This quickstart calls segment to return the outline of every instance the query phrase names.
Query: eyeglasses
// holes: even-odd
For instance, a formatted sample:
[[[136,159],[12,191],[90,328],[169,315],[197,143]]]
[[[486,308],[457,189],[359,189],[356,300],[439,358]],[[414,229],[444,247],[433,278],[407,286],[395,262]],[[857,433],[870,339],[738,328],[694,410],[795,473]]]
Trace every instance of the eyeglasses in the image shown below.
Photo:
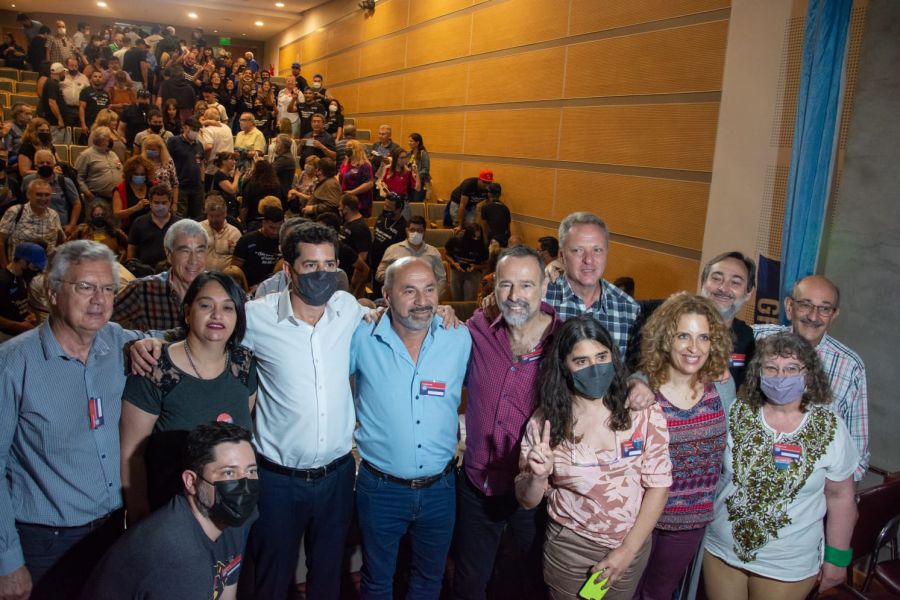
[[[99,286],[93,283],[82,281],[63,281],[66,283],[72,285],[77,294],[86,297],[93,297],[99,291],[103,296],[110,297],[114,296],[117,292],[117,287],[114,285],[107,285]]]
[[[797,300],[792,297],[790,297],[798,313],[803,314],[807,314],[811,313],[815,310],[821,315],[825,317],[830,317],[837,311],[837,307],[829,305],[817,305],[805,300]]]
[[[792,365],[787,365],[780,369],[774,365],[764,365],[762,368],[762,372],[765,376],[774,377],[781,375],[786,376],[798,376],[806,370],[806,366]]]

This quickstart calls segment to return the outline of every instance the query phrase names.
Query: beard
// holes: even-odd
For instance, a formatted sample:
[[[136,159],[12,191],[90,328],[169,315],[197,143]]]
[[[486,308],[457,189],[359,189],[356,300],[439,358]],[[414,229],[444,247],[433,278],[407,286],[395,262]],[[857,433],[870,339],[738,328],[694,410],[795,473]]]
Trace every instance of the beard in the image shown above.
[[[426,306],[424,307],[416,307],[410,310],[408,314],[404,316],[394,313],[392,315],[398,322],[408,329],[414,331],[420,331],[430,327],[434,316],[434,306]]]
[[[526,323],[532,317],[532,312],[528,303],[524,301],[507,301],[499,303],[499,307],[502,315],[506,323],[510,326],[517,327]],[[523,309],[523,312],[513,312],[513,308],[518,308]]]

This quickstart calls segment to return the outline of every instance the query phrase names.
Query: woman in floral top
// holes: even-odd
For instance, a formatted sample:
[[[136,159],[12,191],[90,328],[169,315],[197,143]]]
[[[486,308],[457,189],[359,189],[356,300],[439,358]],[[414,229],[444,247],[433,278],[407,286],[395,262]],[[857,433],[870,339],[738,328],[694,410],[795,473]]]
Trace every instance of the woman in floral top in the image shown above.
[[[782,333],[760,340],[746,374],[746,399],[735,404],[729,411],[727,444],[713,521],[707,531],[703,568],[705,588],[709,600],[749,599],[803,600],[819,580],[820,591],[843,582],[852,554],[849,545],[857,514],[853,476],[859,456],[843,421],[827,409],[831,398],[830,387],[814,348],[806,340],[792,333]],[[822,523],[827,515],[827,529]]]
[[[665,509],[652,533],[652,547],[649,562],[653,567],[645,571],[635,598],[642,600],[671,599],[674,591],[701,543],[706,526],[712,520],[714,499],[726,441],[726,406],[733,402],[733,393],[726,399],[721,397],[714,382],[727,368],[732,345],[731,333],[725,326],[715,306],[706,298],[680,293],[672,296],[655,311],[643,329],[641,355],[643,372],[647,377],[666,419],[670,437],[669,452],[672,463],[672,484]]]
[[[625,406],[627,387],[625,370],[615,342],[599,322],[588,316],[572,318],[563,325],[542,363],[537,411],[529,421],[521,446],[520,473],[516,481],[516,495],[523,508],[535,508],[546,495],[549,516],[544,549],[544,577],[552,598],[574,598],[588,577],[608,578],[606,600],[631,600],[649,556],[650,535],[664,507],[671,478],[666,422],[658,405],[639,411],[629,411]]]

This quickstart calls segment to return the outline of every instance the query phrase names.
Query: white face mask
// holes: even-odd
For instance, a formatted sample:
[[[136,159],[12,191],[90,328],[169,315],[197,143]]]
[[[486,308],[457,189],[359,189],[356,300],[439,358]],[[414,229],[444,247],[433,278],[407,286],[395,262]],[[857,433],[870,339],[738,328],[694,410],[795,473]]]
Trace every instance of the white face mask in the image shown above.
[[[322,85],[320,82],[313,82],[312,86],[313,88],[318,90],[319,89],[323,86]]]
[[[337,112],[337,111],[338,106],[333,104],[329,106],[329,111],[332,112]]]
[[[58,34],[63,36],[66,35],[66,28],[62,27],[64,28],[58,28],[57,31]]]
[[[420,232],[410,232],[408,235],[408,241],[411,245],[416,246],[420,245],[423,241],[424,237],[424,234]]]

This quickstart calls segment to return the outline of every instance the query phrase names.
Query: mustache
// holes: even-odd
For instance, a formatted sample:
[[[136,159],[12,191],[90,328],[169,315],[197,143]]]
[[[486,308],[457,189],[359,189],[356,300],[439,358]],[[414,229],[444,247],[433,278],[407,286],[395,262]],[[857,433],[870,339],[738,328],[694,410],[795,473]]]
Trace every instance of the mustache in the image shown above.
[[[525,301],[513,301],[507,300],[502,303],[502,307],[508,309],[513,309],[517,308],[522,309],[529,309],[529,303]]]
[[[434,313],[434,305],[427,305],[421,306],[417,305],[408,312],[415,313]]]

